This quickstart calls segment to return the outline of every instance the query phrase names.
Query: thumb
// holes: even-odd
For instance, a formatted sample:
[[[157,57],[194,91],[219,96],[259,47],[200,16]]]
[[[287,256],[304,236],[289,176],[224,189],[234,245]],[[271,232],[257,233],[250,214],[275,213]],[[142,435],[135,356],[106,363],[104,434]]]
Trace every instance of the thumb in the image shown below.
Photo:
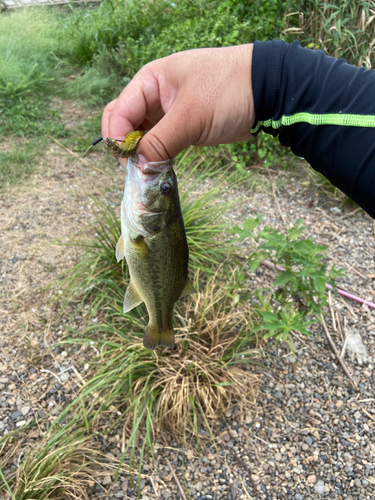
[[[143,163],[154,161],[164,161],[175,157],[186,148],[197,142],[199,135],[199,127],[194,123],[193,116],[198,117],[194,112],[194,107],[188,105],[184,99],[178,98],[168,111],[161,119],[140,141],[137,151],[139,160]]]

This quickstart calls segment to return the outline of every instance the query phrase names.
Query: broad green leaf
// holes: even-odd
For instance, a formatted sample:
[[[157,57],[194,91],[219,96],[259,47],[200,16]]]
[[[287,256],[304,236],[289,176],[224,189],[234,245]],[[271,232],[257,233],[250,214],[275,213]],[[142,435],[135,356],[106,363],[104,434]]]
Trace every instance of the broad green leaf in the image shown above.
[[[314,286],[317,292],[318,292],[321,294],[323,294],[325,292],[326,288],[325,283],[325,279],[322,277],[314,277],[312,278]]]
[[[286,271],[282,273],[275,279],[274,284],[276,286],[283,285],[289,282],[294,279],[293,273],[289,271]]]

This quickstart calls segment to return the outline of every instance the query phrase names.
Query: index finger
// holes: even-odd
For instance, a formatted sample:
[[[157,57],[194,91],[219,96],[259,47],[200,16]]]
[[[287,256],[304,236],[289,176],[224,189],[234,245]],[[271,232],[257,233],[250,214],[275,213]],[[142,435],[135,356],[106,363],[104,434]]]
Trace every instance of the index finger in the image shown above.
[[[103,133],[103,137],[109,137],[117,140],[121,140],[130,132],[138,128],[146,119],[147,112],[151,108],[160,108],[160,98],[157,83],[151,73],[142,70],[133,79],[121,93],[119,97],[108,105],[104,111],[102,127]]]
[[[115,99],[105,106],[102,117],[101,125],[102,131],[102,135],[105,139],[109,137],[108,132],[108,126],[109,116],[112,111],[117,99]]]

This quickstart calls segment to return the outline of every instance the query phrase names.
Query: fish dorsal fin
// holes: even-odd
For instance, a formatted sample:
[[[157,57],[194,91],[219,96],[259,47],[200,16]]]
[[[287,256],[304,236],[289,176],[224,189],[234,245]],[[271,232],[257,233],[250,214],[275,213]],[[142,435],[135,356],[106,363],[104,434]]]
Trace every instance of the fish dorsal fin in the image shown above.
[[[123,236],[121,235],[117,243],[116,248],[116,256],[117,262],[120,262],[125,256],[125,246]]]
[[[139,295],[137,291],[132,282],[131,280],[130,282],[127,289],[125,294],[123,308],[123,312],[126,313],[128,312],[143,302],[143,300]]]
[[[184,288],[179,298],[189,295],[193,293],[196,293],[196,291],[193,286],[189,278],[187,278]]]

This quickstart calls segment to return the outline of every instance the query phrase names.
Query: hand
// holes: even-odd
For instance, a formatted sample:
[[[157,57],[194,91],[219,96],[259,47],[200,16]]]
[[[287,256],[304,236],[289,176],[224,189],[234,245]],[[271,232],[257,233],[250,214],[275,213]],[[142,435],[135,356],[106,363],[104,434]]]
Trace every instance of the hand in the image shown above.
[[[249,140],[252,136],[250,131],[255,119],[255,114],[251,82],[252,44],[231,47],[199,49],[176,53],[165,58],[153,61],[142,68],[117,98],[105,107],[102,119],[102,135],[120,141],[131,131],[136,129],[149,131],[140,142],[137,151],[142,164],[148,161],[161,161],[173,157],[190,145],[205,146]]]

